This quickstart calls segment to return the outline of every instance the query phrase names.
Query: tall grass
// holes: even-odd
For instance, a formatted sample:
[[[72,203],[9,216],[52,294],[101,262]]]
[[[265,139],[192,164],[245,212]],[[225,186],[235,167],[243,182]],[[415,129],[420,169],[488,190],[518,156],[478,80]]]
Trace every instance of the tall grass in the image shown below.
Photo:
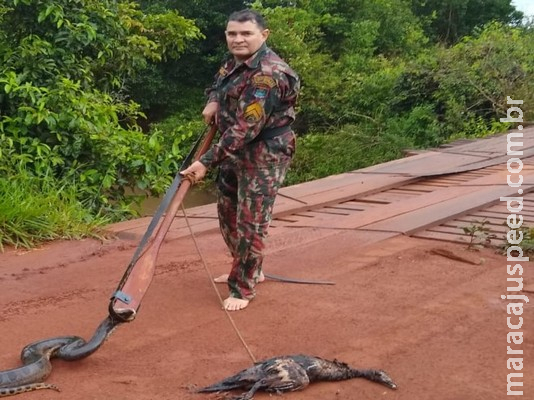
[[[76,188],[71,182],[58,182],[48,178],[36,178],[25,172],[21,172],[9,177],[0,177],[0,252],[7,245],[18,247],[30,248],[42,242],[58,239],[78,239],[86,237],[95,237],[100,238],[104,237],[102,226],[109,222],[106,218],[92,216],[77,199]]]

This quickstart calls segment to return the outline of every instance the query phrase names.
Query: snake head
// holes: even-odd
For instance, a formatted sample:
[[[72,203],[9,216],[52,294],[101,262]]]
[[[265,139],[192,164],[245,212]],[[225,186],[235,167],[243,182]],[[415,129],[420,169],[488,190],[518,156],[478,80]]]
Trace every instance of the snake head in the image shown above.
[[[127,308],[116,308],[118,309],[113,308],[113,314],[119,319],[124,322],[130,322],[134,320],[136,316],[136,310]]]

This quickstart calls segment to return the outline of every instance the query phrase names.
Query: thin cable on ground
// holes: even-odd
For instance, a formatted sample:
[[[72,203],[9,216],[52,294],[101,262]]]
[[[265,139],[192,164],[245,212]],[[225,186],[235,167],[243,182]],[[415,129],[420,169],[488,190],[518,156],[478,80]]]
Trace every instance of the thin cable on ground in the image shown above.
[[[220,293],[214,281],[213,275],[209,269],[201,251],[191,226],[188,219],[183,203],[181,206],[184,217],[198,254],[201,260],[205,270],[208,275],[211,284],[213,288],[216,293],[220,303],[234,330],[244,347],[251,359],[253,363],[257,362],[252,352],[242,336],[229,311],[224,308],[224,302]]]

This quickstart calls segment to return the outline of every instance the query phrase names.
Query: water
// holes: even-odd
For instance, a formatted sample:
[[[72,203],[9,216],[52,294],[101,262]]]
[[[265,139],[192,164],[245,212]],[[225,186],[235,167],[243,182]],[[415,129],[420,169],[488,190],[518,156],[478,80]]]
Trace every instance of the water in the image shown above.
[[[204,185],[202,186],[196,186],[188,190],[183,203],[185,208],[190,208],[216,202],[216,190],[214,185]],[[149,197],[143,201],[140,207],[140,212],[141,216],[151,216],[155,213],[163,198],[163,196],[159,197]]]

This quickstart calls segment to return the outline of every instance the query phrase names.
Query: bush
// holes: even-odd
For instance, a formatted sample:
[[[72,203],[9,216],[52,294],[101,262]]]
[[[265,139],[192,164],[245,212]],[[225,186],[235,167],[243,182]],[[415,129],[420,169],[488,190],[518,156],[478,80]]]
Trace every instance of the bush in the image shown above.
[[[413,146],[412,140],[402,136],[394,135],[379,130],[377,126],[369,123],[358,125],[345,125],[339,131],[323,134],[310,134],[298,138],[296,155],[284,184],[290,185],[362,168],[402,157],[403,150]]]
[[[449,136],[458,132],[464,132],[468,135],[476,135],[481,120],[488,126],[506,116],[508,107],[507,97],[517,100],[523,100],[525,105],[534,105],[534,30],[525,28],[516,28],[496,23],[492,23],[472,37],[465,37],[460,43],[449,49],[441,49],[438,53],[438,68],[435,78],[440,88],[435,92],[435,99],[443,104],[443,124]],[[524,120],[534,120],[534,107],[525,106]]]

